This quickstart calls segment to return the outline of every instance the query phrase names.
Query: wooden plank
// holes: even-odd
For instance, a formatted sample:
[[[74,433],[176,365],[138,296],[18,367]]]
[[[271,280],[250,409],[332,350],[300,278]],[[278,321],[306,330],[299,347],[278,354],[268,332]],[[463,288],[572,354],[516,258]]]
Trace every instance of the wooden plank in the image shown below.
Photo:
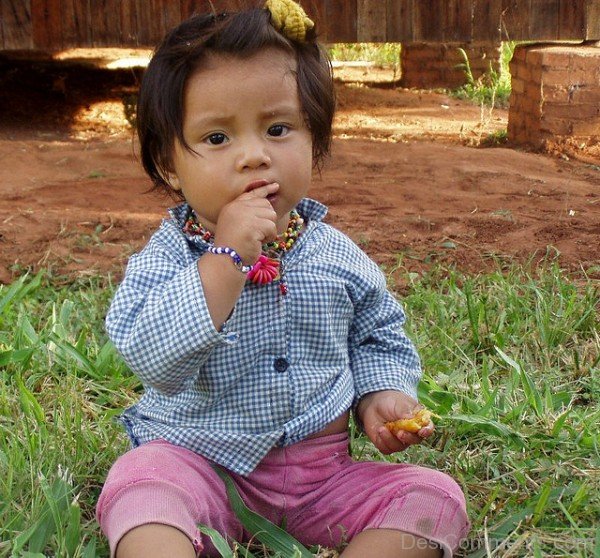
[[[502,0],[502,7],[501,23],[505,32],[509,39],[523,39],[528,36],[529,28],[529,23],[531,15],[531,0]]]
[[[388,0],[388,14],[387,37],[389,42],[414,42],[414,32],[415,24],[414,20],[415,8],[415,3],[420,0]]]
[[[585,27],[584,31],[586,40],[593,40],[597,41],[600,40],[600,2],[589,0],[586,4]]]
[[[302,0],[302,6],[307,14],[315,23],[318,37],[323,40],[326,30],[326,21],[325,6],[323,2],[318,0]]]
[[[200,8],[197,13],[213,13],[213,7],[217,13],[230,12],[235,12],[255,8],[262,8],[265,2],[261,0],[205,0],[202,2],[198,2]]]
[[[33,49],[33,43],[30,0],[2,0],[0,3],[1,9],[0,13],[2,33],[2,48],[8,50]]]
[[[321,41],[328,42],[386,41],[393,42],[496,42],[500,40],[600,40],[600,0],[301,0],[306,11],[319,24]],[[76,46],[154,46],[169,28],[195,13],[212,12],[210,0],[0,0],[0,47],[7,49],[38,49],[56,50]],[[263,6],[263,0],[211,0],[217,12],[230,11]]]
[[[91,42],[93,47],[120,46],[122,35],[121,28],[121,4],[120,0],[90,0],[91,34]]]
[[[182,16],[182,20],[187,19],[192,16],[198,13],[205,11],[205,6],[206,2],[202,0],[180,0],[180,11]]]
[[[380,0],[357,0],[357,38],[358,42],[385,42],[387,31],[387,2]]]
[[[0,50],[5,49],[4,42],[4,31],[5,19],[3,13],[4,3],[0,1]],[[8,24],[7,27],[8,29]]]
[[[32,25],[33,47],[42,50],[57,51],[63,49],[62,34],[62,18],[60,14],[60,0],[31,0],[31,19]]]
[[[444,42],[453,43],[459,43],[470,42],[472,39],[472,25],[473,17],[472,12],[473,4],[472,0],[447,0],[446,4],[442,12],[443,16],[442,30]]]
[[[163,0],[162,14],[163,20],[163,34],[173,28],[182,21],[181,13],[181,9],[179,1],[169,0]]]
[[[529,25],[528,36],[533,40],[549,40],[558,37],[560,9],[560,0],[531,0],[531,11],[529,19]]]
[[[584,33],[585,21],[585,12],[584,7],[586,0],[560,0],[559,17],[560,25],[558,31],[558,38],[564,40],[572,39],[577,37],[581,38]]]
[[[502,25],[502,0],[473,0],[473,41],[478,42],[484,42],[488,41],[494,43],[499,42],[503,39],[506,39]]]
[[[323,39],[326,42],[357,42],[357,0],[323,0],[325,7],[324,13],[327,25]]]
[[[61,9],[63,30],[62,30],[63,48],[71,48],[81,46],[89,46],[91,43],[91,19],[89,2],[78,0],[61,0]]]
[[[120,19],[121,41],[123,46],[129,46],[134,47],[139,45],[137,14],[135,0],[122,0],[120,6]]]
[[[140,46],[152,46],[158,43],[164,35],[163,20],[161,16],[162,0],[135,0],[135,7],[137,15],[136,21],[137,25],[137,35]]]
[[[472,37],[474,42],[491,42],[496,43],[500,41],[503,36],[504,31],[501,24],[502,14],[502,0],[473,0],[473,30]]]
[[[421,0],[412,5],[415,11],[414,20],[414,38],[416,42],[443,42],[444,38],[443,22],[444,14],[445,0]]]

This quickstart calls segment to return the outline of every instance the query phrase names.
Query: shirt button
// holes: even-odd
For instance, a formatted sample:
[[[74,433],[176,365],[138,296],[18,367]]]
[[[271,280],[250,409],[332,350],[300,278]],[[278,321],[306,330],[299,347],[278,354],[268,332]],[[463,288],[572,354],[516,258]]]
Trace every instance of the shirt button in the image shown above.
[[[289,362],[284,358],[278,358],[274,360],[274,367],[277,372],[285,372],[289,366]]]

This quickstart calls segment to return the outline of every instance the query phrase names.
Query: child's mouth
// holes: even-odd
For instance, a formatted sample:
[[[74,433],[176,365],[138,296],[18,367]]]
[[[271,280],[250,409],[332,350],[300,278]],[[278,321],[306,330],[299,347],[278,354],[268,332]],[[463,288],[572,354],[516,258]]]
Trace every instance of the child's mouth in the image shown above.
[[[272,183],[265,179],[261,179],[252,182],[247,185],[245,189],[246,192],[250,192],[256,189],[267,185]],[[277,198],[277,192],[266,195],[266,199],[273,205]]]
[[[260,180],[256,180],[248,184],[245,189],[245,192],[250,192],[256,189],[266,185],[270,183],[266,180],[262,179]]]

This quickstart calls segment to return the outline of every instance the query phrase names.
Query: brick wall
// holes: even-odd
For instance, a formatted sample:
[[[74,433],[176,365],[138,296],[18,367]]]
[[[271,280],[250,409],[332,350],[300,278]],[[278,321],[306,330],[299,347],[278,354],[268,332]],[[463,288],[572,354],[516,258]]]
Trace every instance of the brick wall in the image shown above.
[[[600,48],[596,46],[574,45],[521,45],[516,48],[510,67],[512,79],[512,91],[510,101],[508,132],[509,139],[515,143],[541,146],[545,140],[566,137],[579,137],[587,139],[600,139]]]
[[[491,64],[495,71],[499,71],[500,55],[500,44],[487,43],[451,44],[440,44],[410,43],[402,45],[401,60],[401,83],[402,87],[427,88],[456,88],[464,85],[467,81],[463,65],[465,61],[463,56],[458,49],[462,48],[466,51],[473,76],[476,79],[488,71]]]

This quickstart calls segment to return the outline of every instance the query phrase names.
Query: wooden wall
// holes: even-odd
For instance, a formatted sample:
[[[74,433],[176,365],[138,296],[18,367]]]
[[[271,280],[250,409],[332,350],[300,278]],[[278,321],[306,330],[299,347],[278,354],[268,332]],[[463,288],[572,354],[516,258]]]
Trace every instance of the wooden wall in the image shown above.
[[[600,0],[301,0],[305,9],[319,24],[322,40],[326,42],[455,42],[517,40],[551,41],[556,40],[600,40]],[[209,0],[0,0],[0,50],[19,49],[60,50],[75,47],[125,46],[153,46],[168,29],[194,12],[211,11]],[[218,11],[233,10],[263,3],[255,0],[211,0]]]

